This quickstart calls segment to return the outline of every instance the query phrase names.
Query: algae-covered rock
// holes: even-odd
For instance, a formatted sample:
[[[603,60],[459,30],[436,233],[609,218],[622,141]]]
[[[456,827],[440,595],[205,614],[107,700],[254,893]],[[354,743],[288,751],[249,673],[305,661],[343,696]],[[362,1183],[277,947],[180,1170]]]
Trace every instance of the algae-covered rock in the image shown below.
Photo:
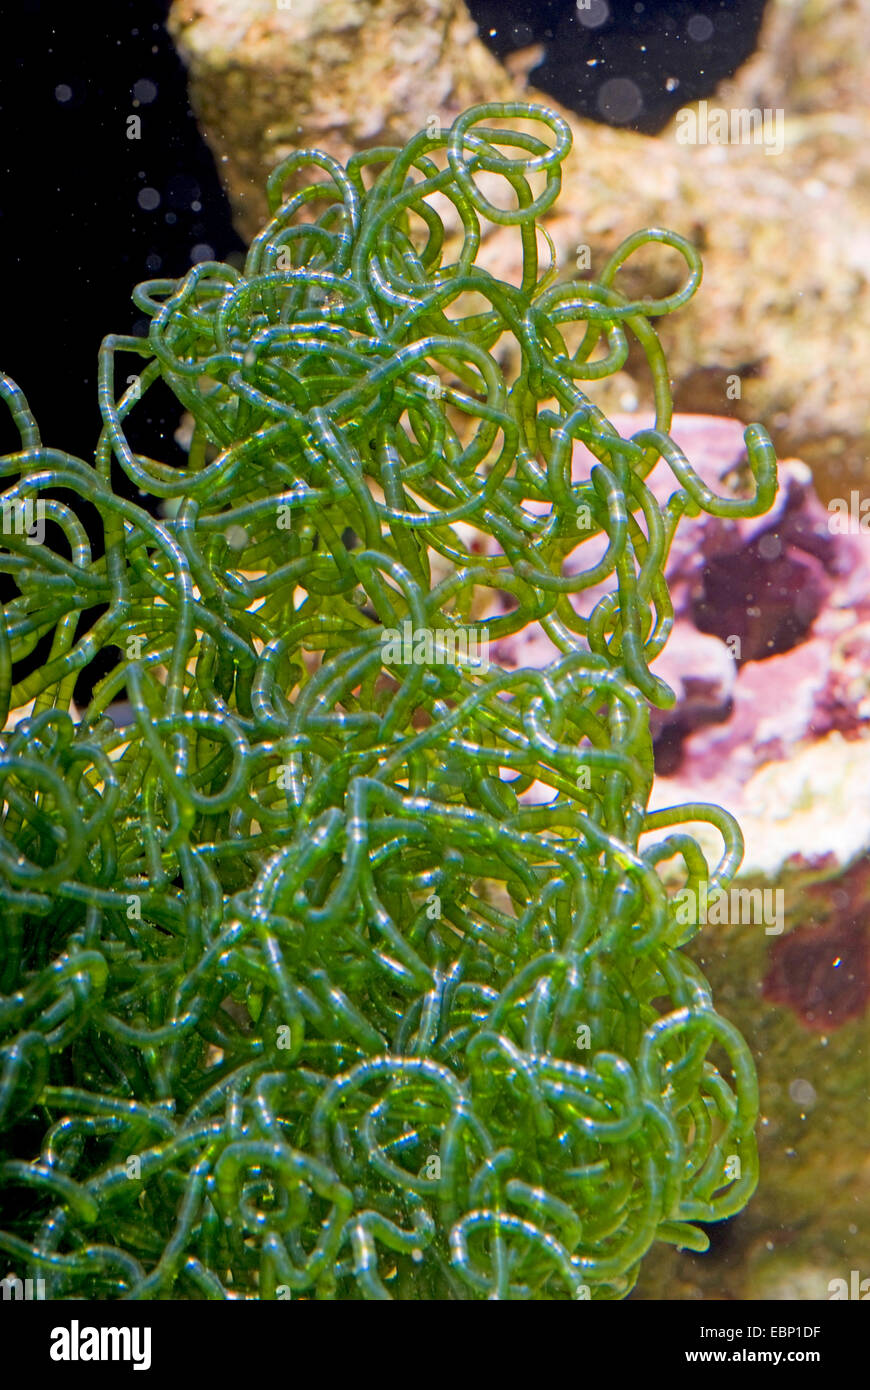
[[[870,1068],[867,1011],[824,1028],[808,1027],[804,1015],[764,997],[780,942],[800,941],[787,975],[796,1002],[814,974],[819,981],[818,1014],[825,1010],[830,980],[840,973],[866,971],[868,937],[866,927],[867,873],[845,877],[823,893],[788,893],[789,918],[783,938],[768,937],[761,926],[707,926],[690,950],[712,985],[719,1010],[743,1032],[753,1053],[759,1077],[761,1114],[759,1133],[760,1186],[745,1211],[718,1232],[711,1228],[714,1250],[703,1256],[659,1248],[653,1251],[642,1272],[636,1296],[690,1298],[827,1299],[832,1278],[848,1278],[852,1268],[867,1271],[867,1213],[870,1202]],[[814,938],[830,950],[824,963],[807,948]],[[824,917],[845,919],[837,938]],[[852,897],[862,899],[866,907],[853,916]]]

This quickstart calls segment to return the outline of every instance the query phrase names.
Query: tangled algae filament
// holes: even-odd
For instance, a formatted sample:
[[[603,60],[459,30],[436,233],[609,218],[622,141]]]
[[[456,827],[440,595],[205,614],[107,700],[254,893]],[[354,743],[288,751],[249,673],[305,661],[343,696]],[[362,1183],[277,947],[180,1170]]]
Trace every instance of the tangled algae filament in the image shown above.
[[[685,304],[701,279],[694,247],[669,231],[642,231],[619,247],[597,281],[562,281],[539,265],[538,217],[556,202],[570,130],[545,108],[495,104],[467,110],[449,130],[355,155],[345,168],[320,151],[294,153],[269,179],[271,220],[252,244],[243,271],[214,262],[138,286],[133,299],[151,320],[148,338],[107,336],[100,352],[101,435],[93,465],[44,444],[21,391],[6,377],[0,389],[21,434],[20,450],[2,459],[4,518],[43,506],[43,543],[6,526],[0,568],[12,580],[0,630],[3,822],[0,843],[0,1251],[55,1298],[615,1298],[629,1292],[644,1254],[656,1239],[702,1250],[707,1237],[695,1226],[739,1211],[757,1182],[755,1069],[743,1038],[715,1010],[656,866],[676,857],[688,885],[727,886],[742,855],[737,825],[716,805],[647,812],[653,769],[648,708],[674,699],[650,668],[673,624],[663,565],[682,513],[753,517],[769,507],[776,487],[774,451],[760,426],[745,431],[754,496],[713,496],[671,439],[668,375],[652,320]],[[387,667],[381,637],[405,623],[442,635],[462,629],[496,640],[538,622],[559,651],[547,669],[507,670],[432,659]],[[656,425],[624,440],[580,387],[622,367],[633,337],[647,357],[655,385]],[[161,379],[195,421],[186,467],[140,455],[125,436],[125,418]],[[649,241],[677,249],[688,267],[685,286],[665,299],[631,303],[615,286],[620,265]],[[522,251],[521,284],[503,283],[474,263],[485,220],[515,229]],[[84,714],[71,704],[75,680],[100,652],[110,665]],[[681,825],[711,821],[725,842],[714,869]],[[116,468],[163,506],[162,521],[112,488]],[[660,457],[675,474],[675,493],[661,507],[643,481]],[[571,598],[606,581],[610,590],[584,619]],[[583,482],[571,477],[575,440],[597,460]],[[99,518],[99,537],[82,524],[75,498]],[[47,659],[28,673],[27,656],[51,639]],[[132,353],[147,361],[121,396]],[[593,536],[597,559],[577,566]]]

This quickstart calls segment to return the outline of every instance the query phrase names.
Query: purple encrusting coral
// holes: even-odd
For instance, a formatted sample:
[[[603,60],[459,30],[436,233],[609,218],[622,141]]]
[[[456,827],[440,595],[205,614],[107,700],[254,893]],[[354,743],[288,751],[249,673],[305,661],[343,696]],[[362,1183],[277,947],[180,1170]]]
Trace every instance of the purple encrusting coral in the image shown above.
[[[762,987],[763,997],[772,1003],[791,1008],[805,1028],[821,1032],[839,1027],[850,1019],[862,1015],[870,1002],[870,932],[868,928],[868,914],[844,922],[836,921],[820,926],[802,926],[775,942],[771,950],[771,965]]]
[[[686,520],[674,539],[665,569],[676,616],[672,636],[653,670],[674,689],[678,700],[671,710],[651,710],[658,773],[657,790],[663,805],[691,799],[698,794],[736,808],[741,822],[750,821],[749,784],[760,768],[788,762],[831,735],[859,740],[870,711],[870,533],[838,531],[816,495],[808,468],[795,459],[780,464],[780,488],[774,505],[764,517],[734,520],[704,515]],[[847,863],[820,840],[789,855],[789,868],[824,872],[826,881],[807,887],[810,895],[819,897],[819,913],[770,945],[769,967],[760,986],[766,1001],[792,1010],[805,1028],[828,1032],[863,1014],[870,1003],[870,880],[860,858],[839,878],[830,878]],[[740,422],[722,417],[676,415],[671,431],[709,487],[720,489],[728,472],[738,470],[745,453]],[[547,635],[532,627],[494,644],[495,658],[506,666],[545,666],[554,654]],[[674,479],[659,465],[646,480],[661,503],[674,488]],[[648,422],[643,417],[614,416],[614,424],[627,436]],[[574,478],[585,477],[590,461],[581,444],[575,446]],[[585,614],[600,597],[598,588],[571,597]]]

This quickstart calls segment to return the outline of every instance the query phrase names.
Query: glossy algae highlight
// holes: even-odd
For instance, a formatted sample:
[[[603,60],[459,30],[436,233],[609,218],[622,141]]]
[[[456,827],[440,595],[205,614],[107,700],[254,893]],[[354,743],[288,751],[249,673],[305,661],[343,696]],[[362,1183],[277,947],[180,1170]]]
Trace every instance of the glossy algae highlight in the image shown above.
[[[690,299],[702,273],[692,245],[662,229],[632,236],[593,281],[560,282],[540,261],[536,219],[555,204],[570,132],[544,108],[489,105],[466,111],[449,130],[354,156],[345,170],[322,152],[296,153],[269,180],[272,220],[253,242],[243,272],[215,262],[137,287],[134,300],[151,318],[148,340],[109,336],[100,350],[101,435],[94,466],[43,444],[20,390],[2,379],[22,446],[3,460],[3,568],[17,587],[0,627],[2,758],[0,1081],[3,1209],[0,1251],[55,1297],[621,1298],[653,1240],[706,1247],[695,1225],[739,1211],[756,1185],[756,1080],[747,1045],[715,1011],[656,865],[677,857],[688,885],[727,886],[742,853],[737,825],[716,805],[646,812],[653,774],[648,708],[673,696],[649,670],[672,624],[663,563],[680,515],[701,508],[725,517],[763,513],[776,491],[773,449],[758,425],[746,431],[753,495],[714,497],[670,438],[668,375],[652,322]],[[657,426],[624,440],[581,389],[625,363],[631,337],[643,348],[656,384]],[[196,422],[186,468],[136,454],[124,422],[160,377]],[[621,263],[649,241],[677,249],[688,268],[684,288],[663,300],[628,302],[616,287]],[[547,669],[513,671],[463,657],[457,633],[485,645],[537,621],[560,652]],[[520,285],[501,283],[475,264],[482,222],[515,227],[524,258]],[[108,648],[116,659],[83,716],[70,707],[76,674]],[[140,490],[170,504],[162,522],[112,489],[113,459]],[[713,868],[681,825],[710,820],[725,844]],[[674,494],[660,507],[643,480],[661,456],[674,471]],[[100,517],[99,544],[86,533],[70,498],[88,499]],[[389,661],[384,637],[410,624],[414,648]],[[571,599],[605,580],[610,590],[583,619]],[[46,633],[52,649],[37,671],[19,677],[22,661]],[[27,504],[43,510],[43,539],[14,524]],[[571,478],[575,440],[597,459],[587,478]],[[448,204],[461,230],[455,261],[444,250]],[[506,381],[501,340],[510,340],[519,373]],[[106,713],[122,696],[133,713],[119,728]],[[673,832],[644,849],[644,831]]]

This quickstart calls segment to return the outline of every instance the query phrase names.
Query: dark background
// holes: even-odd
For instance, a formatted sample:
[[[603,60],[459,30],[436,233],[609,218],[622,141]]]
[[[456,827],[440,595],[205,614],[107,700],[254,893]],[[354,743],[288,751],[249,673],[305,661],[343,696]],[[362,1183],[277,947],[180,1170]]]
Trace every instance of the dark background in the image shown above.
[[[241,249],[210,153],[201,138],[187,102],[185,72],[164,27],[169,0],[113,0],[84,7],[51,0],[18,0],[14,24],[6,28],[0,71],[0,127],[5,168],[0,169],[0,234],[10,295],[5,297],[0,334],[0,365],[25,391],[47,443],[90,460],[100,427],[96,392],[98,347],[105,333],[148,329],[129,296],[135,283],[158,275],[180,276],[209,244],[218,259]],[[146,399],[154,435],[165,440],[169,462],[180,413],[177,404],[150,391]],[[0,425],[0,448],[16,447],[16,436],[4,419]],[[141,140],[127,139],[127,117],[141,116]],[[131,374],[139,369],[136,358],[129,357]]]
[[[710,95],[723,78],[733,73],[756,48],[765,0],[588,0],[588,7],[579,11],[575,0],[466,0],[485,42],[500,57],[538,42],[544,46],[543,61],[530,70],[529,82],[584,117],[648,133],[662,130],[680,106]],[[635,90],[633,102],[608,98],[608,84],[628,81]]]

